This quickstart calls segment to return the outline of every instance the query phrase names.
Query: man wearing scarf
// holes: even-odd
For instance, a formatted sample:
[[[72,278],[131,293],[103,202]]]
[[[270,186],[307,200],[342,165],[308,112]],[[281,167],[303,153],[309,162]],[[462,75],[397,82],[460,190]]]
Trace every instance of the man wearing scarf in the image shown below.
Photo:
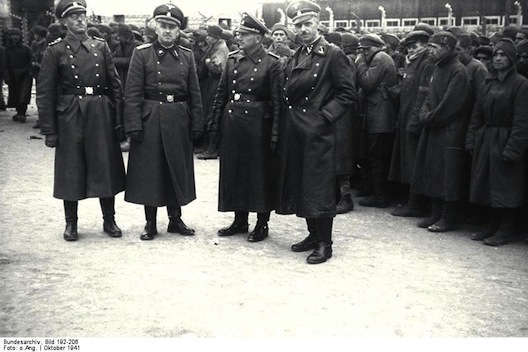
[[[428,94],[428,86],[434,68],[434,64],[429,57],[429,53],[427,49],[427,44],[430,37],[426,31],[416,30],[407,34],[403,41],[408,53],[405,58],[404,69],[400,92],[400,105],[390,170],[389,179],[401,183],[410,187],[418,143],[422,130],[422,126],[419,119],[419,112]],[[395,216],[410,217],[420,217],[425,215],[425,198],[414,193],[409,193],[407,204],[399,204],[391,214]]]

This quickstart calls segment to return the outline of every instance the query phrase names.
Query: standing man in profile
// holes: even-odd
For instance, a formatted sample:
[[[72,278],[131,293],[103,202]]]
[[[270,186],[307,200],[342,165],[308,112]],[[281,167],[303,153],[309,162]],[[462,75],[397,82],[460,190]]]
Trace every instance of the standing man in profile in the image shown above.
[[[125,189],[125,172],[119,142],[124,139],[122,120],[123,95],[121,85],[109,48],[105,41],[87,36],[86,1],[61,0],[56,7],[56,15],[67,28],[66,39],[58,39],[50,44],[43,57],[37,87],[37,102],[41,132],[45,137],[46,146],[56,148],[55,161],[54,197],[64,200],[66,224],[63,238],[67,241],[74,241],[78,239],[77,222],[78,200],[99,197],[104,220],[103,229],[110,237],[121,237],[122,234],[114,219],[114,196]]]
[[[257,212],[257,225],[248,237],[249,242],[260,242],[268,236],[268,223],[271,211],[275,206],[276,165],[272,150],[277,147],[279,117],[281,110],[281,89],[283,78],[280,60],[276,54],[267,53],[261,42],[268,30],[260,21],[248,14],[244,14],[238,31],[240,39],[240,50],[232,52],[228,58],[226,67],[221,78],[212,111],[210,131],[221,130],[219,197],[219,211],[235,211],[235,221],[228,227],[218,231],[218,236],[227,236],[248,232],[248,212]]]
[[[336,121],[347,112],[357,95],[348,59],[342,50],[328,43],[318,32],[320,6],[312,2],[302,0],[293,2],[288,6],[287,11],[303,44],[296,52],[285,69],[286,82],[283,89],[286,107],[285,120],[281,125],[280,149],[281,159],[278,214],[295,214],[306,219],[309,236],[291,247],[296,252],[315,250],[307,258],[308,263],[315,264],[324,262],[332,256],[332,233],[333,219],[336,215],[335,173],[336,167]]]
[[[154,11],[157,37],[155,42],[136,47],[132,56],[125,91],[125,130],[131,141],[128,164],[127,185],[125,196],[125,201],[145,205],[146,224],[140,240],[152,240],[157,234],[156,220],[158,207],[167,206],[169,221],[167,232],[193,236],[194,230],[186,226],[181,219],[181,206],[188,204],[196,198],[194,174],[192,139],[200,138],[203,127],[201,96],[194,57],[191,50],[176,44],[180,34],[180,30],[185,28],[185,18],[181,10],[173,4],[159,5]]]

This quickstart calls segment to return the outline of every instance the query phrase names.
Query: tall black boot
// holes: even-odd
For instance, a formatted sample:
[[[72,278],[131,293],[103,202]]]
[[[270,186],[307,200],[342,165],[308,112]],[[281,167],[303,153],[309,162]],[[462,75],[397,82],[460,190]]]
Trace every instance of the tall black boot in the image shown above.
[[[382,159],[374,159],[369,162],[372,178],[372,182],[374,193],[367,198],[360,201],[359,203],[361,206],[370,207],[385,208],[390,206],[390,200],[388,195],[387,184],[387,172],[386,161]]]
[[[457,216],[459,212],[459,202],[453,201],[443,201],[442,208],[442,214],[441,219],[437,222],[433,224],[428,227],[428,231],[433,232],[446,232],[456,230],[457,226]]]
[[[247,233],[249,228],[248,217],[249,213],[245,211],[235,211],[235,218],[232,224],[225,228],[220,229],[217,233],[220,236],[231,236],[240,233]]]
[[[302,252],[314,249],[319,241],[319,237],[317,231],[317,219],[313,218],[306,218],[307,229],[309,233],[307,237],[301,241],[292,245],[290,249],[294,252]]]
[[[340,199],[338,205],[337,203],[336,210],[337,214],[343,214],[352,211],[354,208],[354,204],[352,199],[350,183],[348,174],[343,176],[338,176],[338,182],[340,195]]]
[[[63,236],[66,241],[75,241],[78,239],[77,224],[78,216],[77,218],[78,205],[78,201],[71,201],[63,200],[64,205],[65,219],[66,223],[65,230]]]
[[[178,233],[184,236],[191,236],[195,234],[195,230],[191,228],[187,227],[187,225],[182,221],[181,216],[181,207],[178,205],[168,205],[167,210],[169,221],[167,232],[172,233]]]
[[[492,236],[484,240],[484,244],[491,246],[501,246],[508,243],[514,242],[517,238],[516,230],[515,225],[517,217],[518,212],[518,208],[499,208],[498,210],[500,215],[500,223],[498,231]]]
[[[156,219],[157,217],[157,207],[148,206],[144,206],[146,220],[146,224],[142,233],[140,236],[141,241],[142,240],[152,240],[158,234],[157,229]]]
[[[431,198],[431,216],[429,217],[424,219],[418,223],[418,227],[423,228],[427,228],[440,220],[442,216],[442,200],[439,198]]]
[[[257,214],[257,223],[254,230],[250,234],[247,239],[250,242],[259,242],[263,240],[268,237],[269,232],[268,223],[270,216],[270,212],[262,212]]]
[[[317,264],[325,262],[332,257],[332,234],[333,218],[316,218],[316,224],[317,232],[319,237],[319,241],[316,245],[314,250],[307,258],[307,262],[310,264]]]
[[[209,137],[207,148],[204,152],[198,155],[197,158],[203,160],[213,159],[217,159],[218,157],[218,139],[219,141],[218,132],[216,131],[209,131],[208,134],[208,139]]]
[[[102,212],[103,216],[103,231],[111,237],[122,237],[122,231],[117,225],[115,221],[115,197],[109,197],[107,198],[101,198],[99,199]]]

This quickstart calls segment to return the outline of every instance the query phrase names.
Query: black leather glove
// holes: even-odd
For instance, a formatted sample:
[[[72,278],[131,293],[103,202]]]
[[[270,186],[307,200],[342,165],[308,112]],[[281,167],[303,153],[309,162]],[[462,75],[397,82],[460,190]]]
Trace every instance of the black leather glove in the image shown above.
[[[195,141],[199,140],[202,137],[203,133],[202,131],[192,131],[192,140]]]
[[[58,135],[56,134],[49,134],[45,136],[45,144],[47,147],[54,148],[58,146]]]
[[[120,143],[125,141],[127,139],[125,134],[123,126],[117,126],[115,129],[115,133],[117,138]]]
[[[142,142],[143,140],[143,132],[141,131],[131,131],[133,132],[129,132],[128,135],[129,136],[131,141],[134,142]]]

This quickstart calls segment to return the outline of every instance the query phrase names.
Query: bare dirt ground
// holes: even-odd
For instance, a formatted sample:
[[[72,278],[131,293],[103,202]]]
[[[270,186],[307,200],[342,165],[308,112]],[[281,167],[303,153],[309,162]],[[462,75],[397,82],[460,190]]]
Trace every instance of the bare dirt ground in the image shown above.
[[[11,122],[12,110],[0,114],[0,336],[151,337],[212,337],[313,338],[344,337],[362,338],[495,337],[528,337],[528,245],[521,241],[496,249],[468,239],[474,228],[466,225],[456,232],[435,235],[415,226],[416,219],[394,218],[388,209],[373,209],[356,206],[356,211],[336,217],[334,228],[334,257],[322,265],[308,265],[304,260],[309,253],[294,253],[288,248],[306,235],[304,220],[291,216],[272,215],[269,239],[259,243],[248,243],[244,235],[219,239],[216,230],[230,223],[233,215],[217,212],[218,161],[195,161],[198,200],[183,208],[183,221],[196,229],[196,237],[184,237],[166,233],[167,219],[163,208],[158,212],[159,237],[149,243],[138,240],[144,221],[142,207],[124,202],[122,193],[116,199],[117,221],[125,234],[121,239],[109,238],[103,232],[99,205],[96,199],[82,200],[79,205],[79,241],[70,244],[61,238],[64,227],[62,201],[52,198],[54,150],[45,147],[36,130],[32,129],[36,111],[32,105],[27,124]]]

